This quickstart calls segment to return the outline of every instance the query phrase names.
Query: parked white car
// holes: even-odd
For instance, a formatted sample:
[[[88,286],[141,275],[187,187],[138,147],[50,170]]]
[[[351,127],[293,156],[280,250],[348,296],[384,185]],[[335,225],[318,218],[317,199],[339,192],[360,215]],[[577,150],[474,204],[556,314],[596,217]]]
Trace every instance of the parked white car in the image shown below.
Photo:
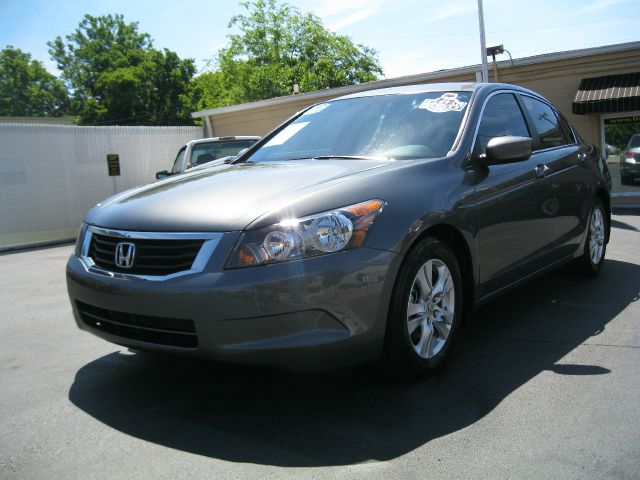
[[[184,145],[179,151],[175,159],[171,171],[165,170],[156,173],[156,178],[161,179],[176,174],[183,173],[191,168],[219,160],[222,161],[236,155],[241,151],[246,149],[262,138],[258,136],[226,136],[224,137],[215,137],[193,140]]]

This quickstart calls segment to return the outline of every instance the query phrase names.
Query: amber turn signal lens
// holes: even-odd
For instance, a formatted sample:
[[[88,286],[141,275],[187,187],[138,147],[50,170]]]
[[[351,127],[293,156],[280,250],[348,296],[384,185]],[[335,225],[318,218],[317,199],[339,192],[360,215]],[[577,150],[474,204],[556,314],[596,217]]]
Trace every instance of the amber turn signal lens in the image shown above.
[[[258,261],[254,254],[250,249],[243,245],[239,251],[238,258],[238,264],[241,266],[247,266],[254,265],[258,263]]]
[[[370,213],[375,212],[381,209],[384,204],[383,200],[374,199],[354,205],[345,208],[344,210],[349,212],[356,216],[356,217],[360,217]]]

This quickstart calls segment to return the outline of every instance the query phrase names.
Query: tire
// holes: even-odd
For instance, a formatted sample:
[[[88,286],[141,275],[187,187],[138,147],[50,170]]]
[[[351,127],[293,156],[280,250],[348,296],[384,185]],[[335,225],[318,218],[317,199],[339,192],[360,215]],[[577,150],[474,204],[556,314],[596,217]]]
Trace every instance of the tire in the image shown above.
[[[632,184],[632,180],[630,176],[622,175],[621,178],[621,184],[624,185],[630,185]]]
[[[463,300],[462,279],[458,263],[452,249],[445,243],[436,238],[428,237],[418,243],[407,255],[396,280],[390,306],[385,343],[385,366],[394,377],[404,379],[415,379],[423,377],[441,368],[449,353],[462,317]]]
[[[584,276],[594,276],[598,274],[601,269],[604,262],[606,251],[606,234],[608,226],[607,221],[606,211],[601,200],[596,198],[593,206],[589,215],[589,219],[586,242],[581,256],[575,259],[570,265],[573,271]]]

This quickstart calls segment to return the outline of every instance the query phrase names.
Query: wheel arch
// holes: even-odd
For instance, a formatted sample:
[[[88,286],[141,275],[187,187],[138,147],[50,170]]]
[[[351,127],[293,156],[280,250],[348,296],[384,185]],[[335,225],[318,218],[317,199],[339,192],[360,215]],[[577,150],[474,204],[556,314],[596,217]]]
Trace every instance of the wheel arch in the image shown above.
[[[450,224],[440,223],[428,227],[415,238],[407,251],[410,251],[418,245],[424,238],[431,237],[437,238],[451,247],[455,255],[458,262],[462,277],[463,287],[463,322],[466,323],[471,317],[475,300],[475,284],[474,265],[469,244],[460,230]]]

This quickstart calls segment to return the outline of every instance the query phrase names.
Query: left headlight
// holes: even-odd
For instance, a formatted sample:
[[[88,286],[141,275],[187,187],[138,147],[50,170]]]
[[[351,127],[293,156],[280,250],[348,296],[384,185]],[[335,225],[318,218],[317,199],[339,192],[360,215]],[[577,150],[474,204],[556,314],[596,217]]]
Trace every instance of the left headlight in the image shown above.
[[[244,233],[229,260],[226,268],[235,268],[270,264],[311,257],[359,247],[363,245],[374,221],[386,204],[383,200],[374,199],[363,202],[297,219],[283,219],[280,223]]]

